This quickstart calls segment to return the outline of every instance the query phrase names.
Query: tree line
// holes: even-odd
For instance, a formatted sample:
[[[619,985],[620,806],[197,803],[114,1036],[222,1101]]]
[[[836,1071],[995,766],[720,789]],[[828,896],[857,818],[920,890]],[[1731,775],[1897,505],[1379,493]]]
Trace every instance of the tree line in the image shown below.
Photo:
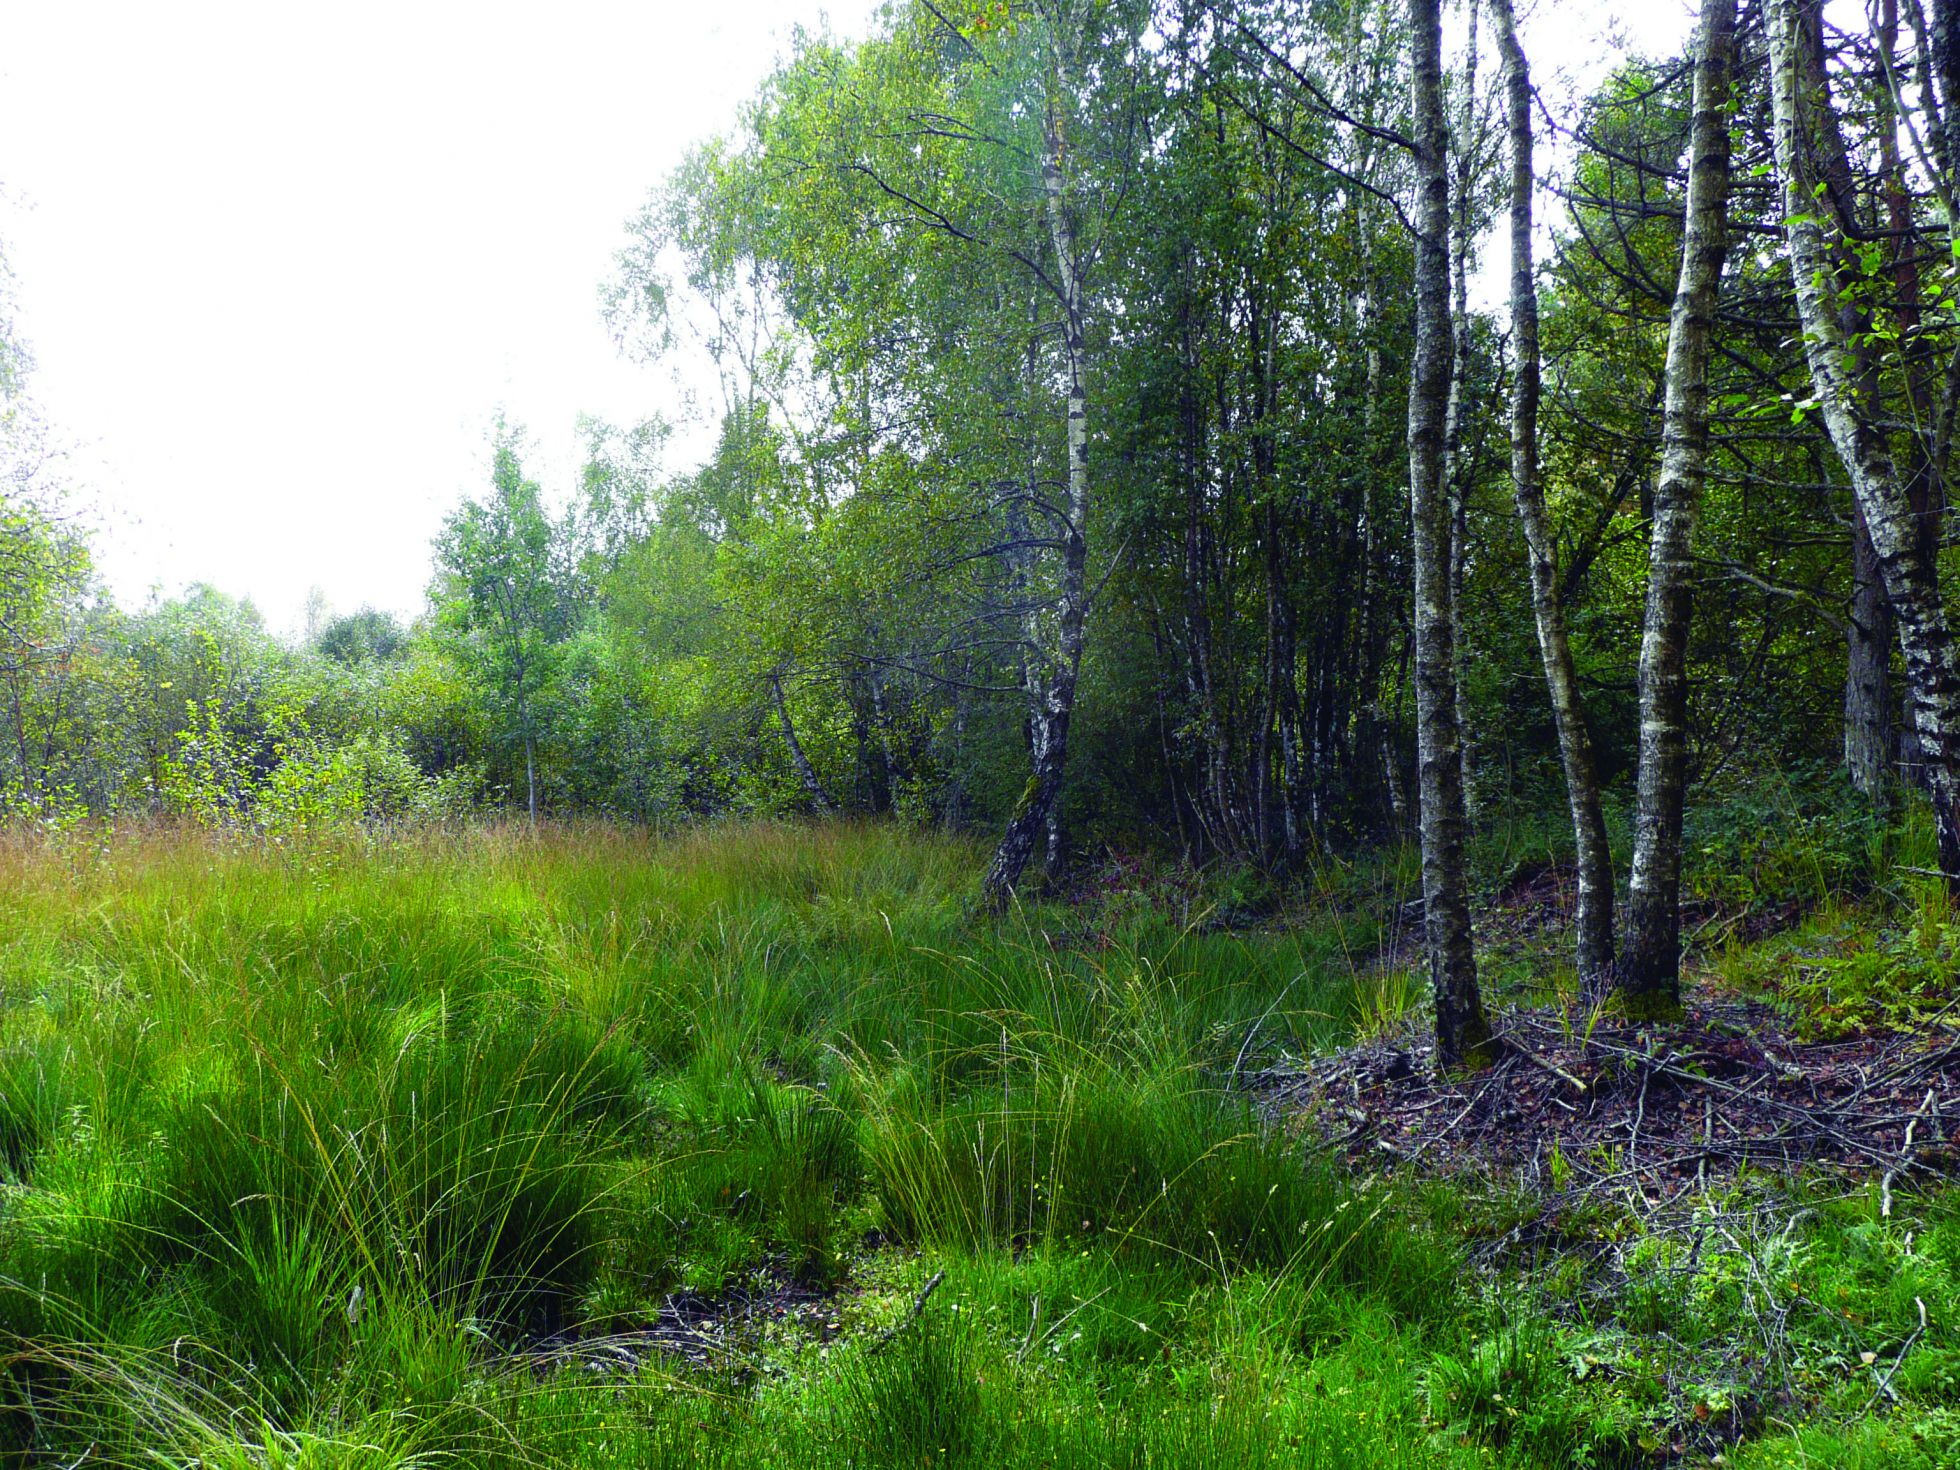
[[[1457,1067],[1492,1056],[1471,941],[1465,842],[1477,823],[1516,808],[1568,811],[1578,886],[1573,962],[1590,988],[1645,1016],[1678,1009],[1683,818],[1693,791],[1801,761],[1831,761],[1869,802],[1928,802],[1945,872],[1960,875],[1960,668],[1942,574],[1960,361],[1953,223],[1960,165],[1960,27],[1950,0],[1880,0],[1850,29],[1812,0],[1706,0],[1682,55],[1618,58],[1591,94],[1563,101],[1542,81],[1511,0],[1466,0],[1447,29],[1441,0],[900,0],[860,43],[804,33],[725,137],[702,141],[634,219],[602,305],[624,351],[693,373],[717,434],[703,462],[676,470],[664,427],[589,425],[580,481],[552,496],[527,474],[522,431],[498,428],[487,486],[452,516],[434,547],[428,610],[409,627],[372,612],[327,621],[290,647],[214,591],[125,612],[100,594],[82,537],[35,485],[28,434],[11,426],[0,586],[6,801],[23,815],[175,808],[227,821],[462,809],[485,800],[654,821],[745,810],[883,813],[993,834],[986,903],[1062,878],[1083,843],[1128,840],[1285,873],[1340,845],[1417,836],[1441,1061]],[[1481,256],[1509,282],[1504,301],[1472,304]],[[25,403],[25,357],[11,346],[0,388]]]

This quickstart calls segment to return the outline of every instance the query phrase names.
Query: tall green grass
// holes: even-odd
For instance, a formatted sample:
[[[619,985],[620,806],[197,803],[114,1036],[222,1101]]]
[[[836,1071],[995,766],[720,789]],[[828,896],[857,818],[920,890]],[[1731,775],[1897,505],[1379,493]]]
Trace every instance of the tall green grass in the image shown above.
[[[1154,1274],[1164,1301],[1229,1291],[1244,1273],[1366,1297],[1405,1324],[1430,1318],[1449,1294],[1449,1256],[1255,1119],[1223,1086],[1252,1028],[1300,1047],[1339,1033],[1354,1005],[1341,934],[1211,936],[1133,911],[1095,923],[1036,910],[982,923],[969,908],[978,854],[965,843],[878,827],[745,825],[660,839],[604,828],[439,830],[373,845],[349,836],[278,851],[161,829],[57,849],[20,840],[0,850],[10,921],[0,947],[0,1444],[21,1457],[87,1452],[95,1463],[313,1465],[578,1460],[591,1397],[536,1366],[539,1346],[644,1324],[668,1290],[721,1291],[760,1273],[829,1290],[873,1250],[994,1263],[1010,1280],[1082,1259]],[[1035,1452],[1073,1463],[1171,1463],[1222,1442],[1212,1394],[1147,1375],[1126,1429],[1091,1430],[1080,1384],[1047,1381],[1057,1361],[930,1320],[873,1357],[846,1351],[786,1407],[767,1393],[731,1408],[727,1384],[619,1429],[613,1446],[650,1464],[806,1440],[817,1463],[930,1463],[929,1442],[964,1424],[946,1456]],[[949,1376],[958,1400],[936,1406],[926,1382]]]
[[[1666,1450],[1693,1404],[1722,1423],[1761,1399],[1764,1353],[1791,1392],[1853,1424],[1888,1365],[1904,1428],[1759,1423],[1740,1463],[1950,1463],[1932,1441],[1960,1410],[1960,1352],[1947,1325],[1960,1268],[1951,1194],[1810,1208],[1751,1242],[1634,1240],[1624,1219],[1570,1259],[1472,1288],[1456,1241],[1494,1216],[1443,1185],[1414,1196],[1314,1157],[1230,1084],[1270,1044],[1303,1050],[1394,1019],[1409,999],[1355,962],[1406,879],[1398,855],[1325,873],[1286,930],[1215,933],[1189,904],[1172,920],[1139,891],[1086,907],[977,917],[969,899],[984,854],[964,842],[883,826],[738,824],[661,838],[600,827],[427,830],[379,843],[330,834],[280,850],[165,829],[0,845],[0,1464],[395,1470],[431,1466],[1202,1467],[1632,1464]],[[732,1303],[794,1285],[815,1317],[730,1319],[699,1363],[649,1352],[641,1337],[669,1295]],[[1800,862],[1727,839],[1703,841],[1754,901],[1794,879],[1830,894],[1857,834],[1806,818]],[[1873,890],[1914,882],[1914,827],[1874,847]],[[1947,911],[1927,898],[1915,955],[1941,962]],[[1624,1283],[1602,1286],[1581,1262],[1620,1261]],[[1774,940],[1736,961],[1784,963]]]

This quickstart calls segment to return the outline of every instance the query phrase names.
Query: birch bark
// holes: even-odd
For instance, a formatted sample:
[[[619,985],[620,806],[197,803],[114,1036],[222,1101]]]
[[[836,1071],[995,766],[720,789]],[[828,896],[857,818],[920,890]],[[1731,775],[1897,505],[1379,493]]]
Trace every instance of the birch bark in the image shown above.
[[[1876,553],[1854,496],[1852,547],[1853,594],[1847,632],[1847,673],[1844,704],[1844,764],[1854,788],[1876,802],[1886,800],[1891,766],[1892,718],[1889,678],[1889,653],[1892,637],[1891,617]]]
[[[1054,649],[1032,688],[1033,766],[1030,780],[983,880],[983,903],[996,910],[1004,907],[1024,872],[1038,832],[1047,831],[1058,851],[1062,837],[1057,806],[1062,790],[1068,736],[1083,648],[1087,606],[1086,557],[1091,485],[1088,460],[1086,312],[1077,223],[1069,196],[1067,111],[1073,47],[1079,43],[1083,28],[1073,5],[1065,5],[1060,18],[1051,22],[1051,64],[1044,111],[1040,180],[1060,308],[1066,442],[1066,516],[1055,603]]]
[[[1816,7],[1801,0],[1772,0],[1768,10],[1775,149],[1784,189],[1785,229],[1812,385],[1826,429],[1852,483],[1891,606],[1906,667],[1907,692],[1923,762],[1922,777],[1932,805],[1941,864],[1950,892],[1960,898],[1960,664],[1937,579],[1914,506],[1858,371],[1858,344],[1872,330],[1867,308],[1836,288],[1837,275],[1813,158],[1844,150],[1826,82],[1805,65],[1806,49],[1820,22]]]
[[[796,733],[783,690],[781,674],[779,670],[770,675],[770,686],[777,715],[793,764],[806,791],[817,810],[826,813],[835,812],[836,805],[823,786]]]
[[[1609,972],[1614,959],[1614,879],[1595,761],[1578,690],[1575,668],[1560,598],[1555,548],[1540,471],[1537,422],[1541,390],[1539,319],[1533,260],[1534,141],[1531,120],[1532,95],[1527,59],[1519,42],[1511,0],[1488,0],[1506,89],[1506,124],[1510,154],[1511,306],[1515,377],[1511,409],[1511,466],[1516,506],[1527,547],[1536,630],[1556,726],[1574,833],[1577,862],[1576,961],[1581,982],[1588,985]]]
[[[1615,980],[1626,1011],[1637,1017],[1662,1017],[1679,1011],[1679,892],[1682,818],[1686,777],[1686,649],[1691,611],[1690,546],[1705,476],[1708,445],[1708,358],[1718,287],[1727,252],[1727,204],[1732,166],[1728,112],[1737,0],[1704,0],[1698,34],[1682,259],[1671,316],[1665,370],[1662,461],[1655,491],[1648,587],[1639,666],[1640,742],[1626,946]]]
[[[1473,339],[1468,299],[1468,267],[1476,228],[1472,199],[1479,171],[1480,141],[1476,106],[1480,0],[1468,0],[1466,40],[1451,158],[1454,171],[1450,248],[1451,320],[1451,374],[1443,429],[1442,476],[1449,505],[1449,566],[1453,636],[1459,666],[1470,658],[1462,610],[1468,567],[1468,506],[1471,472],[1463,447]],[[1462,784],[1467,808],[1475,792],[1475,758],[1466,692],[1459,678],[1455,693]]]
[[[1488,1066],[1498,1051],[1482,1006],[1472,942],[1464,851],[1467,824],[1461,774],[1450,565],[1450,509],[1442,472],[1443,433],[1451,379],[1450,193],[1442,92],[1440,0],[1410,0],[1416,201],[1415,332],[1407,427],[1412,521],[1420,824],[1426,934],[1435,1011],[1438,1067],[1447,1072]]]

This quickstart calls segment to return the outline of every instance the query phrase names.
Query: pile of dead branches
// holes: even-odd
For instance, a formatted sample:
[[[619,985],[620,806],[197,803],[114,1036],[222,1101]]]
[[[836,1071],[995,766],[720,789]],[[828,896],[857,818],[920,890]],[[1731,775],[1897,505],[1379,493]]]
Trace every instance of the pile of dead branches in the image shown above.
[[[1414,1035],[1358,1046],[1324,1057],[1288,1060],[1250,1079],[1271,1112],[1317,1130],[1358,1165],[1401,1163],[1444,1173],[1512,1174],[1563,1193],[1632,1189],[1666,1198],[1698,1182],[1748,1166],[1792,1172],[1815,1163],[1876,1174],[1888,1196],[1893,1182],[1914,1172],[1952,1170],[1960,1121],[1960,1034],[1939,1028],[1812,1044],[1789,1037],[1766,1006],[1713,1000],[1695,1003],[1679,1024],[1640,1026],[1579,1020],[1551,1010],[1518,1010],[1501,1017],[1502,1060],[1484,1073],[1460,1080],[1436,1077],[1432,1046]]]

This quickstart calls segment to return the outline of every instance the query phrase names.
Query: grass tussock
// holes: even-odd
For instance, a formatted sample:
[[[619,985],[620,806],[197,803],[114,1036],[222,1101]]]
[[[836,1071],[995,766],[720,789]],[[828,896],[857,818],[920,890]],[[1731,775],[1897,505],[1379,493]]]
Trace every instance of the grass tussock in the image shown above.
[[[763,1273],[829,1289],[867,1248],[1002,1258],[1007,1276],[1078,1256],[1157,1274],[1157,1296],[1204,1291],[1248,1266],[1374,1293],[1412,1317],[1447,1263],[1225,1099],[1219,1081],[1252,1018],[1295,1043],[1333,1027],[1347,981],[1306,943],[1196,935],[1134,915],[1090,943],[1055,942],[1041,913],[978,926],[966,900],[976,856],[967,845],[883,828],[752,826],[659,839],[602,828],[435,831],[378,845],[336,837],[281,851],[166,830],[0,848],[14,922],[0,945],[0,1153],[6,1180],[0,1239],[0,1444],[18,1457],[87,1450],[96,1463],[316,1465],[579,1460],[589,1405],[524,1362],[537,1344],[646,1322],[668,1291],[720,1292]],[[738,1415],[640,1412],[618,1441],[653,1463],[737,1454],[743,1433],[812,1436],[842,1463],[907,1463],[927,1445],[978,1455],[1034,1360],[935,1325],[812,1386],[807,1404],[754,1399]],[[901,1443],[867,1450],[901,1404],[918,1412]],[[1057,1385],[1049,1428],[1072,1434],[1074,1385]],[[1161,1412],[1199,1415],[1206,1399],[1177,1391]]]
[[[1921,1301],[1941,1304],[1888,1385],[1936,1416],[1960,1388],[1944,1318],[1960,1275],[1950,1218],[1905,1197],[1883,1222],[1840,1203],[1758,1257],[1625,1244],[1623,1301],[1545,1273],[1517,1278],[1526,1305],[1492,1304],[1464,1271],[1464,1236],[1502,1230],[1446,1188],[1426,1195],[1341,1173],[1253,1114],[1229,1084],[1249,1043],[1306,1048],[1385,1024],[1414,1001],[1358,968],[1355,920],[1331,912],[1260,932],[1220,933],[1119,894],[1103,907],[977,919],[968,901],[980,855],[963,842],[880,827],[754,825],[655,837],[600,827],[433,830],[380,842],[334,836],[279,850],[168,830],[0,843],[10,920],[0,939],[0,1463],[228,1467],[588,1466],[1290,1466],[1628,1463],[1665,1448],[1691,1366],[1713,1416],[1744,1414],[1759,1464],[1784,1445],[1723,1359],[1762,1279],[1863,1315],[1863,1333],[1784,1311],[1783,1372],[1827,1381],[1834,1361],[1908,1338]],[[670,1298],[715,1303],[769,1288],[820,1303],[827,1329],[770,1325],[691,1357],[634,1349]],[[1910,1441],[1838,1439],[1846,1463],[1914,1463]],[[946,1276],[915,1321],[910,1312],[932,1271]],[[578,1345],[626,1344],[625,1368]]]

